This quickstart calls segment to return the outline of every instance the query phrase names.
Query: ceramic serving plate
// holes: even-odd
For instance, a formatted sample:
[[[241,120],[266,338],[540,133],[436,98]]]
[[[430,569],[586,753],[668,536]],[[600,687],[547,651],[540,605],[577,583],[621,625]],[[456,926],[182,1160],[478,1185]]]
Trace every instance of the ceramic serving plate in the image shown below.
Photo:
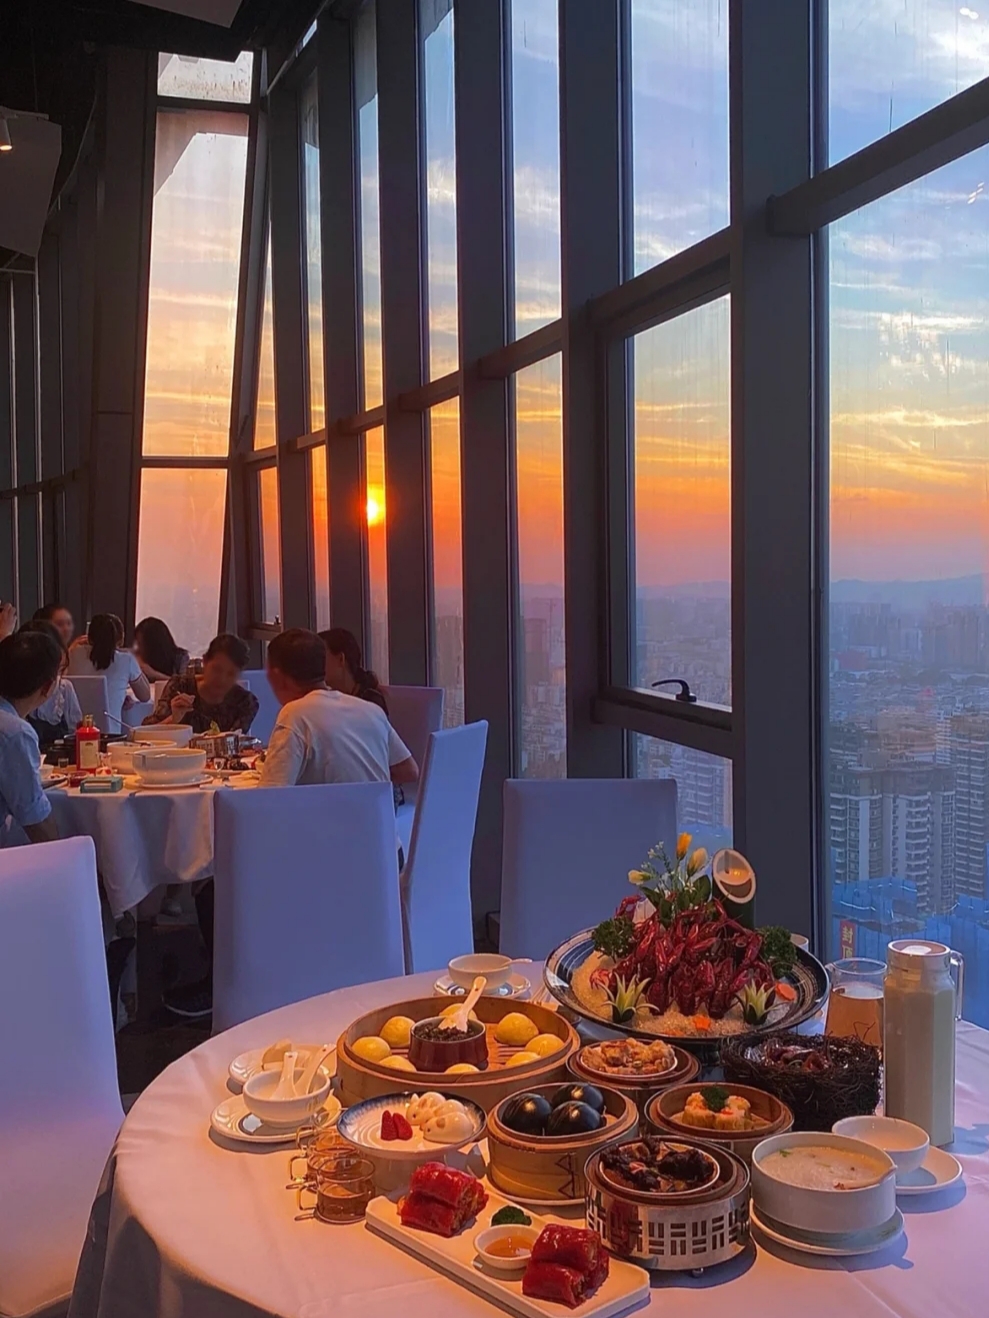
[[[914,1171],[896,1174],[896,1195],[916,1196],[935,1193],[954,1185],[962,1178],[963,1170],[959,1160],[945,1150],[935,1147],[930,1147],[921,1166]]]
[[[757,1230],[774,1242],[799,1252],[826,1257],[852,1257],[876,1253],[900,1237],[904,1228],[904,1218],[897,1209],[886,1222],[873,1229],[856,1232],[822,1233],[804,1232],[777,1222],[767,1215],[761,1214],[754,1204],[750,1207],[750,1220]]]
[[[520,974],[512,973],[504,983],[496,988],[485,990],[484,996],[498,998],[520,998],[526,996],[531,988],[530,981]],[[433,988],[437,994],[452,997],[465,997],[468,990],[454,982],[448,974],[444,974],[435,981]]]
[[[248,1110],[242,1095],[237,1095],[219,1104],[211,1114],[210,1123],[212,1130],[223,1139],[254,1146],[295,1144],[298,1127],[267,1126]],[[341,1109],[339,1102],[331,1093],[322,1110],[324,1116],[323,1123],[328,1129],[337,1123]]]
[[[237,1086],[242,1088],[246,1081],[261,1068],[261,1059],[266,1050],[259,1048],[245,1051],[232,1060],[228,1068],[229,1079]],[[320,1069],[333,1078],[336,1070],[336,1051],[335,1046],[321,1064]],[[304,1065],[312,1051],[317,1049],[318,1045],[301,1043],[296,1046],[300,1056],[299,1065]],[[272,1070],[281,1070],[281,1063],[271,1063],[267,1069]]]
[[[417,1161],[440,1160],[453,1149],[465,1148],[474,1143],[483,1136],[486,1120],[485,1112],[476,1104],[463,1098],[458,1099],[475,1122],[473,1131],[467,1139],[454,1144],[426,1140],[419,1128],[414,1128],[412,1140],[381,1140],[380,1132],[382,1116],[386,1110],[404,1113],[413,1094],[402,1094],[371,1099],[348,1108],[340,1117],[337,1128],[342,1137],[362,1150],[392,1161]]]

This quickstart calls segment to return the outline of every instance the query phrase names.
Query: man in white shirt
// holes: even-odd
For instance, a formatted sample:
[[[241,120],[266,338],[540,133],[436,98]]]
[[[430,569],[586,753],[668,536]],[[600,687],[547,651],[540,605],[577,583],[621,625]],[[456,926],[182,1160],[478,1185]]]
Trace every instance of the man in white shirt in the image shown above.
[[[273,731],[260,778],[261,787],[301,784],[370,782],[414,783],[418,778],[418,765],[378,705],[328,688],[325,683],[326,647],[317,634],[301,629],[289,629],[273,639],[267,650],[267,670],[270,686],[283,705]]]

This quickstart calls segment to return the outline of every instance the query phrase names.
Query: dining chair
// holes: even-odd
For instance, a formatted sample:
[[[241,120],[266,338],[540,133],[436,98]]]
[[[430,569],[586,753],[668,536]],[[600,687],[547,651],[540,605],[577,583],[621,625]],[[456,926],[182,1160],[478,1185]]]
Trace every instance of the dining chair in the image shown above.
[[[256,696],[259,702],[259,709],[250,729],[251,735],[258,738],[264,745],[268,744],[282,705],[272,691],[265,669],[249,669],[242,672],[242,684]]]
[[[406,973],[444,968],[453,957],[471,952],[474,947],[470,881],[471,857],[488,728],[486,720],[459,727],[435,731],[429,736],[416,806],[407,862],[401,876],[404,945]]]
[[[151,700],[147,701],[125,701],[122,712],[122,724],[128,728],[140,727],[146,718],[154,712],[156,701]]]
[[[213,1029],[215,1033],[274,1008],[337,988],[404,974],[404,966],[393,796],[388,782],[217,790],[214,801],[215,920],[213,981]]]
[[[507,956],[541,958],[570,935],[610,917],[621,899],[633,892],[626,876],[644,861],[650,848],[663,841],[669,850],[676,845],[677,786],[673,779],[567,779],[563,780],[508,780],[504,786],[504,804],[500,950]]]
[[[99,1181],[123,1117],[118,1088],[115,1049],[93,841],[87,837],[0,850],[0,1053],[6,1061],[0,1072],[0,1313],[8,1318],[65,1313]]]
[[[108,716],[109,697],[106,677],[98,675],[84,675],[80,676],[70,675],[67,679],[74,687],[83,716],[92,715],[96,727],[102,732],[120,732],[120,727],[116,719]]]
[[[383,685],[381,689],[387,703],[390,722],[415,759],[421,771],[423,767],[430,735],[442,727],[445,693],[444,688],[423,686]],[[416,784],[403,787],[404,803],[398,807],[396,813],[399,839],[406,857],[409,853],[418,789]]]

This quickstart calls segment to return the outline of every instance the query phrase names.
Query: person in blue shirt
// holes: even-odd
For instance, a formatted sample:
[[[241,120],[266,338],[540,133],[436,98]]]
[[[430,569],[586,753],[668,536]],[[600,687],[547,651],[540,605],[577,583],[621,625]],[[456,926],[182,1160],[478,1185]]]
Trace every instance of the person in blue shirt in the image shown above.
[[[49,697],[59,674],[63,656],[61,648],[52,636],[39,631],[22,631],[0,641],[0,847],[55,840],[59,834],[51,814],[51,804],[42,788],[40,773],[40,754],[37,734],[27,721],[27,716],[40,707]]]

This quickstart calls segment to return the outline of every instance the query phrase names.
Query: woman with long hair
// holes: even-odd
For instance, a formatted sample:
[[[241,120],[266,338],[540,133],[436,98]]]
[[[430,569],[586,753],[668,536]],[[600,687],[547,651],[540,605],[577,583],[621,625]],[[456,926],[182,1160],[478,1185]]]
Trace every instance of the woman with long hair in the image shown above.
[[[318,633],[326,647],[326,683],[330,688],[376,704],[388,713],[387,703],[376,674],[363,666],[363,657],[360,645],[353,633],[346,629],[337,627]]]
[[[169,679],[185,672],[189,662],[189,653],[177,645],[166,623],[160,618],[149,616],[137,623],[134,634],[134,652],[145,676],[152,682]]]
[[[203,658],[202,673],[189,672],[170,678],[160,695],[153,713],[144,719],[144,724],[181,723],[190,725],[197,734],[208,732],[214,724],[222,732],[248,732],[260,706],[257,697],[240,684],[240,678],[249,658],[249,648],[246,642],[233,634],[221,633],[212,640]]]
[[[49,636],[57,643],[62,653],[61,665],[50,694],[43,704],[27,715],[27,720],[37,732],[40,750],[44,753],[58,740],[72,734],[82,719],[82,713],[74,688],[66,677],[69,659],[65,643],[57,625],[46,619],[35,617],[21,628],[22,632],[40,632]]]
[[[75,644],[69,652],[69,675],[74,676],[105,676],[107,685],[107,712],[119,727],[124,703],[129,691],[137,702],[150,700],[150,685],[133,654],[122,647],[122,625],[115,615],[103,613],[94,616],[90,622],[84,644]]]

